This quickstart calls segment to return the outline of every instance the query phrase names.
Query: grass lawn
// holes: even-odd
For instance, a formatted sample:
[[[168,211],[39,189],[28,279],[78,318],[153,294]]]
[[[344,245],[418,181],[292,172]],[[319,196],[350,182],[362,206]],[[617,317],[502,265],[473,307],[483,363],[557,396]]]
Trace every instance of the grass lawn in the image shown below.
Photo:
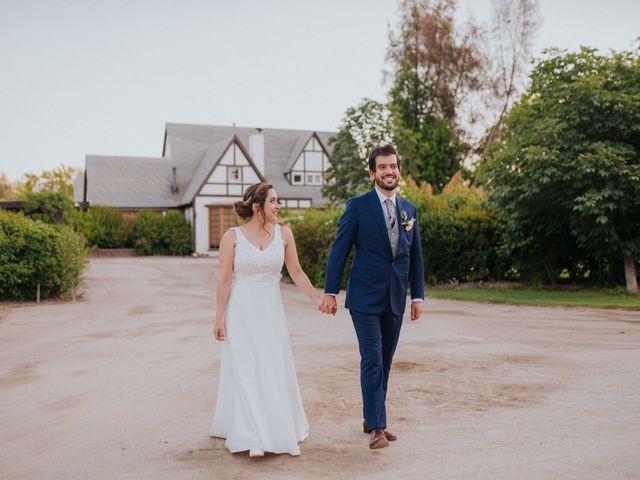
[[[544,306],[592,307],[597,308],[618,308],[640,310],[640,294],[634,296],[628,295],[624,289],[588,289],[576,291],[548,290],[529,288],[471,288],[449,289],[426,289],[427,297],[445,299],[484,302]]]

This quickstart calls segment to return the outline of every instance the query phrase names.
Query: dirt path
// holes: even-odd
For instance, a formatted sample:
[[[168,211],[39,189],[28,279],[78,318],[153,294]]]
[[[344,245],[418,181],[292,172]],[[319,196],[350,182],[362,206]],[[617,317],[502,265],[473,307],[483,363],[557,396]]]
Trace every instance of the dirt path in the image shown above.
[[[88,269],[84,296],[75,303],[14,307],[0,319],[0,479],[259,479],[341,478],[518,479],[640,479],[640,312],[501,306],[427,299],[425,316],[417,323],[405,322],[390,383],[389,423],[401,437],[386,450],[368,451],[367,438],[361,431],[357,346],[348,313],[343,310],[334,318],[317,314],[295,287],[285,284],[283,289],[302,394],[311,427],[311,436],[303,443],[301,457],[271,456],[261,459],[227,453],[221,440],[208,438],[216,395],[219,349],[210,336],[214,312],[215,259],[136,258],[132,259],[93,259]]]

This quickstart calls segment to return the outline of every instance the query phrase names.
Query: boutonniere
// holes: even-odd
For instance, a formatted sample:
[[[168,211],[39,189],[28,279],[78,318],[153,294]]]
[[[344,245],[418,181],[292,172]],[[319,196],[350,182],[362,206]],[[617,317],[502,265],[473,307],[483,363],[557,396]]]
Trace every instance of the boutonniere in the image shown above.
[[[416,219],[414,218],[408,218],[407,212],[403,209],[400,214],[402,219],[402,225],[405,229],[405,231],[411,231],[413,227],[414,223]]]

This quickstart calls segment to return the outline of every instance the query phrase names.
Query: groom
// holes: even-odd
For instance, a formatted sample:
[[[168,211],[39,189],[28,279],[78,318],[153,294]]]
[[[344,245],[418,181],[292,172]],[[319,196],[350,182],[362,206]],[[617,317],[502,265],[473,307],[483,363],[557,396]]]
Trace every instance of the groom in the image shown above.
[[[424,291],[423,259],[415,205],[395,194],[400,178],[400,160],[394,147],[387,145],[373,150],[368,158],[369,176],[375,187],[367,193],[350,199],[339,222],[339,227],[329,255],[325,281],[325,293],[321,307],[322,312],[335,314],[337,308],[336,297],[346,260],[353,246],[356,246],[347,284],[346,305],[350,312],[358,340],[361,359],[361,383],[364,417],[363,428],[366,433],[370,432],[369,447],[373,449],[388,447],[388,441],[396,440],[397,436],[387,429],[385,402],[389,374],[401,327],[405,306],[408,281],[411,289],[411,320],[419,319]]]

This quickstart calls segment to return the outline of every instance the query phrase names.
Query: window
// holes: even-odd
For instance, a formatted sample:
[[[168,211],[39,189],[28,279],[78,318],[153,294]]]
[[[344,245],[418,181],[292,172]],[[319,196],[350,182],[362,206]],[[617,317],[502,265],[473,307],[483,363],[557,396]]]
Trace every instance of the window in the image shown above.
[[[306,175],[306,184],[309,185],[322,185],[322,175],[318,173],[309,173],[307,174]]]
[[[311,208],[311,200],[307,199],[279,199],[279,202],[283,208],[295,209],[304,208]]]
[[[227,179],[229,183],[242,183],[241,172],[241,168],[239,167],[233,167],[229,166],[231,167],[227,167]]]
[[[302,173],[293,173],[292,176],[292,184],[297,185],[299,185],[303,183],[303,178]]]

